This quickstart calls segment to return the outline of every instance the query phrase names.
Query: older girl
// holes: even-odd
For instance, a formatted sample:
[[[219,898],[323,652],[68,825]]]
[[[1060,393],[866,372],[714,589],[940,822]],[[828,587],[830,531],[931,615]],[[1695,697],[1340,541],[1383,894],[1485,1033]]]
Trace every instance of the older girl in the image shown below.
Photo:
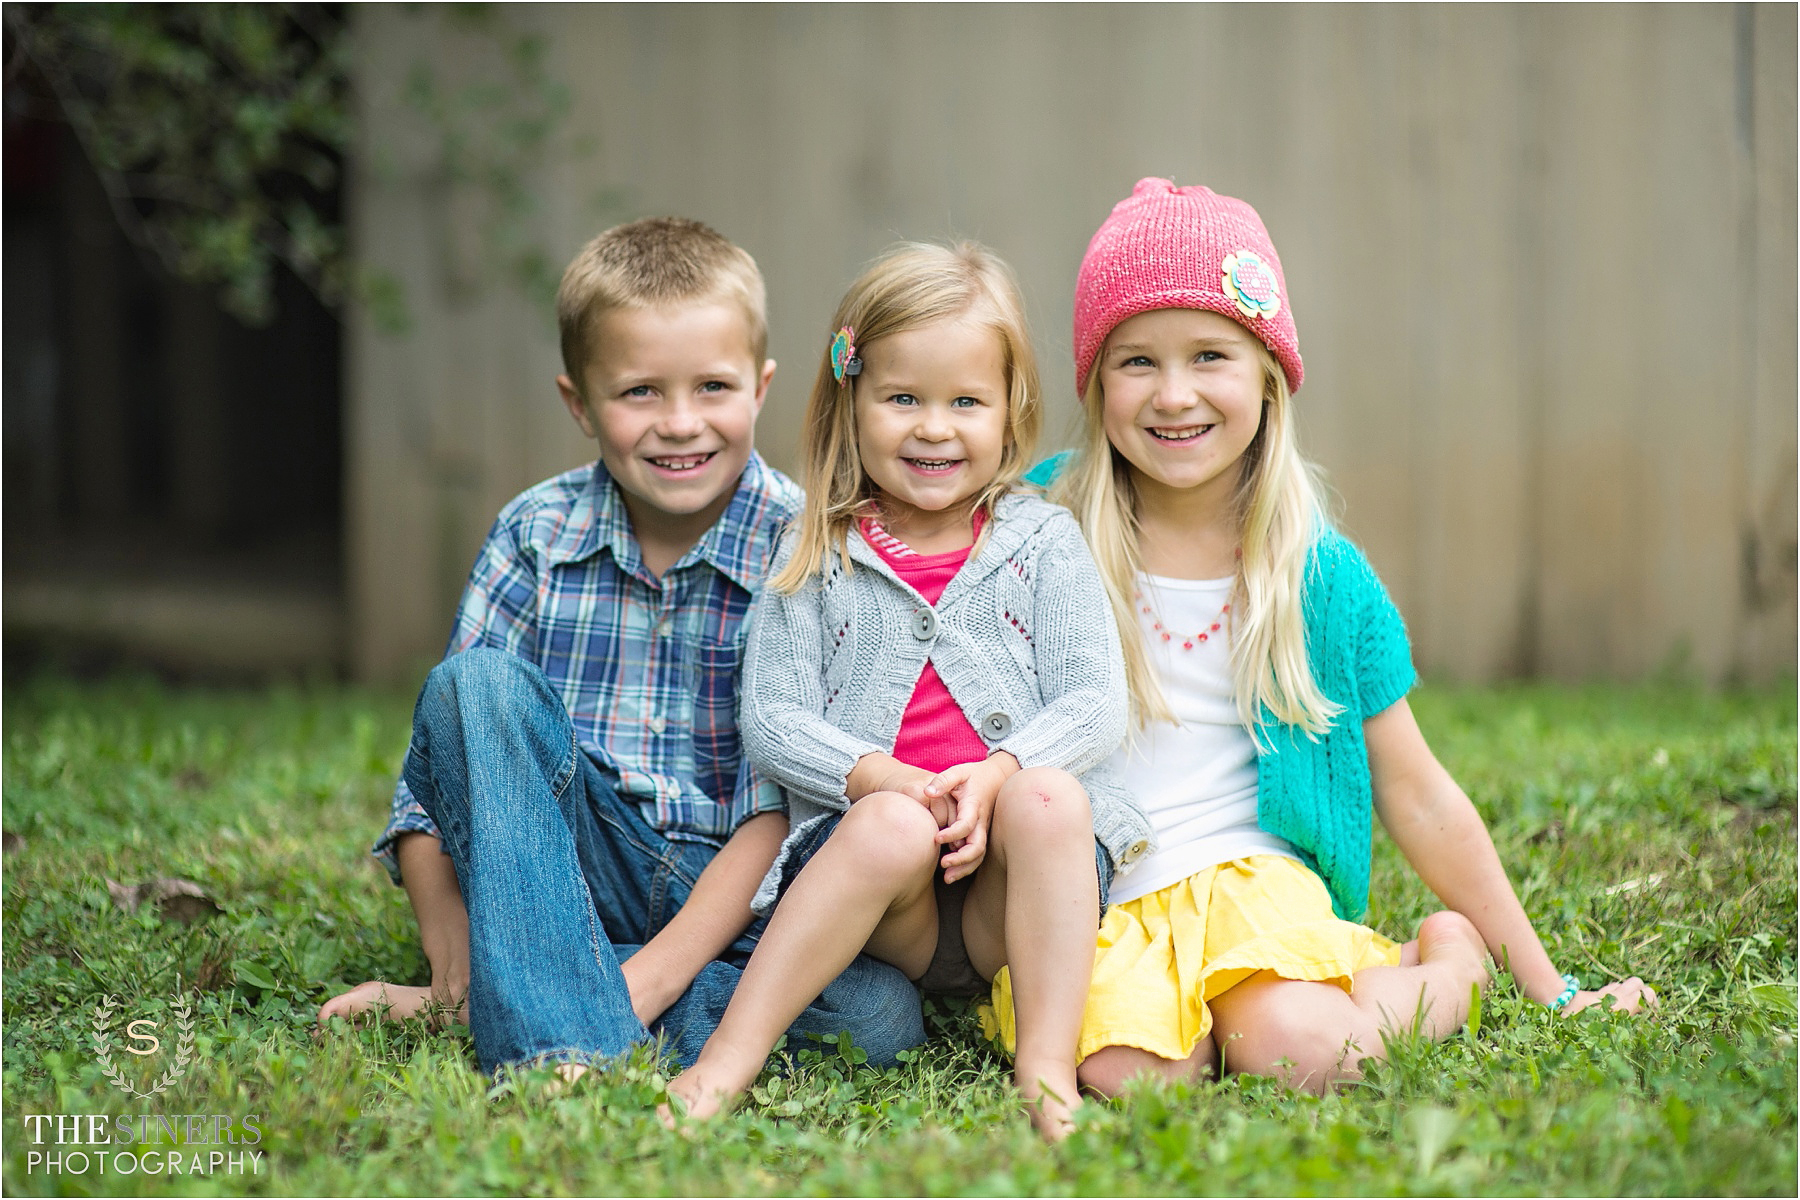
[[[1441,1038],[1461,1026],[1492,952],[1534,1000],[1571,1012],[1610,995],[1626,1010],[1653,996],[1636,978],[1592,992],[1552,964],[1516,897],[1478,812],[1428,749],[1404,698],[1415,679],[1403,622],[1362,553],[1326,522],[1314,473],[1295,448],[1291,402],[1304,373],[1280,262],[1259,216],[1241,200],[1145,178],[1094,235],[1077,277],[1074,347],[1086,414],[1084,443],[1050,492],[1077,512],[1122,631],[1129,681],[1142,729],[1114,761],[1157,829],[1161,849],[1119,877],[1103,927],[1080,1041],[1082,1082],[1108,1093],[1139,1072],[1176,1077],[1230,1070],[1276,1075],[1311,1091],[1357,1075],[1362,1060],[1384,1055],[1386,1035],[1411,1028]],[[1360,924],[1369,886],[1371,806],[1417,873],[1446,904],[1403,949]],[[1009,981],[1002,972],[993,989],[1003,1033],[1012,1037]]]

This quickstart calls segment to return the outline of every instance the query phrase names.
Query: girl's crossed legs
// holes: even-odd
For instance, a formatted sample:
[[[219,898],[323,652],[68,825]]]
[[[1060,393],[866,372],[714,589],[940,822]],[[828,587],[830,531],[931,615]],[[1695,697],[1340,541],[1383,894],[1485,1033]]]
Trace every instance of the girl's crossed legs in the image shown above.
[[[777,1038],[797,1014],[860,951],[890,962],[916,981],[930,966],[939,938],[934,880],[941,852],[936,821],[920,801],[891,790],[858,799],[784,894],[715,1033],[693,1066],[668,1085],[694,1118],[711,1115],[749,1087],[762,1069]],[[1066,772],[1042,768],[1022,770],[1005,781],[995,802],[985,859],[974,876],[963,911],[963,933],[971,964],[986,978],[1008,963],[1017,977],[1019,1043],[1014,1075],[1036,1127],[1051,1138],[1067,1132],[1078,1097],[1074,1050],[1091,971],[1098,906],[1091,813],[1084,789]]]
[[[1446,911],[1429,916],[1420,927],[1418,939],[1403,946],[1401,965],[1369,967],[1354,973],[1351,993],[1331,983],[1286,979],[1269,970],[1253,975],[1210,1000],[1214,1025],[1186,1060],[1175,1061],[1132,1046],[1109,1045],[1089,1055],[1078,1070],[1083,1086],[1104,1095],[1116,1094],[1133,1076],[1148,1075],[1171,1079],[1213,1078],[1219,1072],[1222,1046],[1224,1070],[1274,1076],[1295,1089],[1322,1093],[1337,1084],[1357,1080],[1364,1058],[1386,1058],[1386,1038],[1414,1031],[1434,1041],[1450,1035],[1467,1019],[1474,989],[1488,983],[1487,951],[1473,925],[1458,913]]]

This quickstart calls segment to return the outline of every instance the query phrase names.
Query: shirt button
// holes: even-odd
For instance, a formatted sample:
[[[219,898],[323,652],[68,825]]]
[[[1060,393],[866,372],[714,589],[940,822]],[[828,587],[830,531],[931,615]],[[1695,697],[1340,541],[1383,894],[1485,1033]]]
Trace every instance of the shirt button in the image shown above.
[[[934,611],[928,607],[914,610],[912,630],[914,637],[920,640],[930,640],[936,632],[938,621]]]
[[[666,728],[666,720],[659,716],[651,719],[649,723],[649,727],[652,733],[658,735],[663,734]]]
[[[656,626],[656,632],[659,636],[664,637],[670,636],[673,630],[672,621],[664,620]]]
[[[994,712],[982,720],[982,733],[990,741],[997,742],[1004,739],[1011,732],[1012,724],[1009,716],[1002,712]]]
[[[1144,855],[1149,849],[1148,842],[1141,839],[1132,844],[1127,850],[1123,859],[1124,864],[1134,863]]]

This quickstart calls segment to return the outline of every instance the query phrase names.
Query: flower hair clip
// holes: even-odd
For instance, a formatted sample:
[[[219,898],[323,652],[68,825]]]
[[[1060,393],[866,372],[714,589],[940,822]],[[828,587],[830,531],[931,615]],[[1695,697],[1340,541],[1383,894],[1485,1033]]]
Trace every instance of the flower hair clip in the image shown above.
[[[848,377],[854,377],[860,374],[863,366],[862,361],[855,353],[854,329],[847,324],[837,332],[831,343],[831,362],[834,379],[842,385]]]

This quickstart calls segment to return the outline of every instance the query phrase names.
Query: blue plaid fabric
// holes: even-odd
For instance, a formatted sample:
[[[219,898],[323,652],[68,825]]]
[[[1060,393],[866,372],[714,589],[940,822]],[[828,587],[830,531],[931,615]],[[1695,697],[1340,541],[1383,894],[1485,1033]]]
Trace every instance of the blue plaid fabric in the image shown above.
[[[538,665],[562,696],[580,744],[622,796],[636,802],[648,822],[672,839],[720,845],[748,816],[785,807],[778,787],[753,773],[741,751],[735,716],[746,612],[761,585],[779,533],[802,506],[801,490],[753,453],[724,516],[659,580],[645,569],[619,492],[600,462],[564,473],[526,491],[502,509],[477,558],[461,600],[446,657],[478,645],[502,649]],[[401,779],[393,796],[390,822],[372,851],[399,883],[394,843],[404,833],[438,831]]]

